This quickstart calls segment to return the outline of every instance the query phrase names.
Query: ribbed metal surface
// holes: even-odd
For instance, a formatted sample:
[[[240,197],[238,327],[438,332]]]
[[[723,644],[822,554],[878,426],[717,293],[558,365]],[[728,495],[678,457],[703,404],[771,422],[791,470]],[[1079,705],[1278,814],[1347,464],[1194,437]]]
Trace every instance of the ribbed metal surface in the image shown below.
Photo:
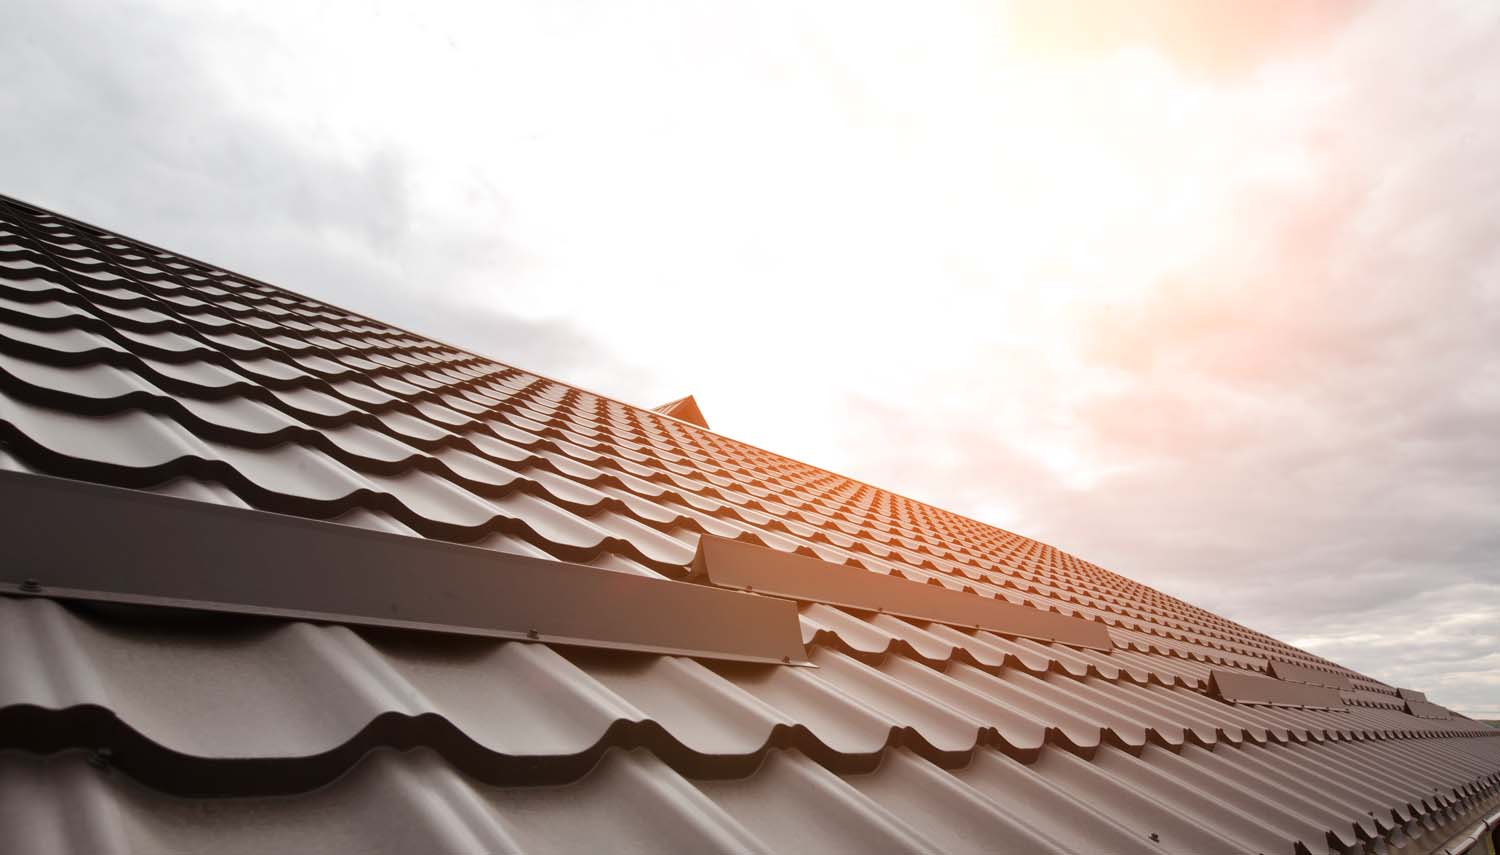
[[[1186,750],[1177,755],[1155,748],[1138,757],[1110,747],[1092,762],[1052,749],[1029,765],[987,750],[961,771],[947,771],[904,749],[892,749],[876,772],[838,774],[794,750],[773,750],[753,776],[728,781],[685,776],[647,750],[610,749],[584,778],[560,787],[497,787],[461,774],[432,749],[374,749],[335,782],[294,796],[188,800],[151,790],[81,751],[49,756],[0,752],[0,820],[17,852],[259,853],[268,851],[433,852],[970,852],[1160,854],[1289,852],[1289,839],[1309,838],[1313,851],[1337,850],[1342,841],[1325,839],[1321,829],[1355,806],[1386,798],[1387,785],[1320,770],[1371,765],[1350,745],[1305,748]],[[1345,837],[1359,848],[1365,828],[1386,829],[1394,850],[1429,851],[1466,818],[1495,803],[1492,792],[1455,795],[1414,821],[1385,811]],[[1457,740],[1432,749],[1470,768],[1497,761],[1464,753],[1477,740]],[[1384,765],[1391,776],[1429,776],[1425,769],[1400,760]]]
[[[1496,792],[1500,738],[1468,719],[1413,716],[1397,690],[1038,543],[626,405],[22,205],[0,200],[0,466],[676,579],[685,578],[700,535],[709,534],[1105,624],[1115,649],[1091,650],[818,603],[801,605],[802,638],[817,668],[795,668],[220,616],[177,620],[34,599],[0,599],[0,832],[17,852],[360,849],[367,851],[1055,851],[1162,852],[1423,849]],[[1214,669],[1319,688],[1329,710],[1227,703],[1206,693]]]

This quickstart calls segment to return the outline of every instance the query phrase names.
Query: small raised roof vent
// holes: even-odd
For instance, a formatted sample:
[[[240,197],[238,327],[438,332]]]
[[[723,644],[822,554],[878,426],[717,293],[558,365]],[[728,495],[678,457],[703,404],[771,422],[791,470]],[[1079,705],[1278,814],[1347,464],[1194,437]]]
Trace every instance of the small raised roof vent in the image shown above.
[[[1210,669],[1209,694],[1222,700],[1233,703],[1299,707],[1343,711],[1347,710],[1338,691],[1332,688],[1304,683],[1292,682],[1244,671]]]
[[[684,397],[653,408],[654,412],[673,417],[706,428],[710,427],[692,394]]]
[[[1452,719],[1452,714],[1448,709],[1432,702],[1422,700],[1406,699],[1405,704],[1405,711],[1409,714],[1421,718],[1443,720]]]
[[[1429,701],[1424,692],[1406,688],[1398,688],[1398,695],[1404,702],[1405,712],[1416,717],[1445,720],[1452,717],[1451,712],[1442,706]]]
[[[1278,660],[1270,660],[1269,665],[1270,675],[1285,681],[1319,685],[1337,689],[1349,689],[1353,687],[1344,675]]]

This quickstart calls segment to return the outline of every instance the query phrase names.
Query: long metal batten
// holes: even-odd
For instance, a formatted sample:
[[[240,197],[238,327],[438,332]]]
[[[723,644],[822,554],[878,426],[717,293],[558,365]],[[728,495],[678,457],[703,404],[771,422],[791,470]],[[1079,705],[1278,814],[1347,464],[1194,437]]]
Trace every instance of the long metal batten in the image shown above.
[[[1107,651],[1115,648],[1105,624],[982,596],[855,569],[799,555],[709,535],[701,536],[693,565],[695,574],[705,574],[713,585],[798,600],[829,604],[970,628],[976,627],[1002,634]]]
[[[0,593],[196,609],[465,634],[741,661],[807,663],[795,605],[787,601],[290,516],[229,507],[48,476],[2,472],[0,482]]]

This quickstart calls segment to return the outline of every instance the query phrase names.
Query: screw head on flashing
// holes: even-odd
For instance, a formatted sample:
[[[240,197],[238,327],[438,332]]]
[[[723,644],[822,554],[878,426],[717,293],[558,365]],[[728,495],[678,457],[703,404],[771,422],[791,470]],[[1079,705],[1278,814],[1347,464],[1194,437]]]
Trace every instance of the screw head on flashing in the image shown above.
[[[28,592],[37,592],[41,590],[41,585],[35,578],[27,578],[21,582],[19,587],[21,591]]]
[[[1148,835],[1150,840],[1155,843],[1160,843],[1160,836],[1157,832],[1152,832]]]
[[[533,629],[529,629],[526,634],[527,638],[532,640],[539,639],[539,634],[537,630]]]

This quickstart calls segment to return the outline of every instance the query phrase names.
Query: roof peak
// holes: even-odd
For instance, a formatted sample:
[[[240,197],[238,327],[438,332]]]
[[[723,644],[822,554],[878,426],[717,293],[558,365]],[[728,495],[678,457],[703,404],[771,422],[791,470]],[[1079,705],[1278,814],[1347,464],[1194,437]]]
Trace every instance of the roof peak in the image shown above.
[[[689,395],[652,408],[653,412],[688,422],[703,428],[710,429],[707,421],[693,395]]]

